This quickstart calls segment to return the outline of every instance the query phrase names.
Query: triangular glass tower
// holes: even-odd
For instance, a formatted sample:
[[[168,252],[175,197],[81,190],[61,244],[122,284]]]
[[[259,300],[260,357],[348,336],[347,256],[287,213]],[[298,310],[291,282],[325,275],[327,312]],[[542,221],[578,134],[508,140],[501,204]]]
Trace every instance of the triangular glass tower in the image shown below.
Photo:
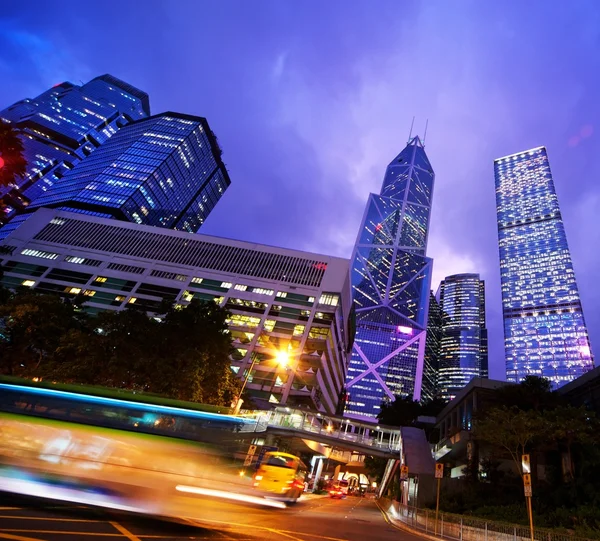
[[[434,173],[424,150],[423,142],[418,136],[411,139],[406,147],[387,167],[380,195],[370,194],[367,206],[352,257],[351,275],[356,322],[356,333],[346,383],[348,393],[345,414],[349,417],[375,420],[383,401],[392,400],[399,395],[420,399],[432,264],[431,258],[425,257],[434,180]]]

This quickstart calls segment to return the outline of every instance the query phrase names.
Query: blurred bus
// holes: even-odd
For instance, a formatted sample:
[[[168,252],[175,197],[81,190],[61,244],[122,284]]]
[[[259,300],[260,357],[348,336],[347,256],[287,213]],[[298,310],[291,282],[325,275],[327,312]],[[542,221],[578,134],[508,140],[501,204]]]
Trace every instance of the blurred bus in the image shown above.
[[[61,390],[59,385],[50,388],[39,386],[0,382],[0,489],[9,492],[106,507],[161,516],[182,516],[202,518],[202,500],[220,498],[246,503],[285,507],[284,503],[266,498],[274,494],[254,486],[252,480],[241,476],[234,456],[246,449],[257,428],[256,420],[193,409],[162,405]]]
[[[279,452],[268,452],[265,455],[254,477],[254,486],[261,490],[271,493],[273,498],[290,503],[294,503],[302,495],[305,486],[304,482],[307,474],[307,468],[299,457],[287,453]]]

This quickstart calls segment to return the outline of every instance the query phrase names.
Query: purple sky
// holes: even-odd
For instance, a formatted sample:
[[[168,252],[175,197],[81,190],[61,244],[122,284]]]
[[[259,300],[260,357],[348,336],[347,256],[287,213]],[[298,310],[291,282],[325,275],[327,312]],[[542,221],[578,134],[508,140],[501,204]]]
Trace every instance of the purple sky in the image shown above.
[[[152,113],[170,110],[205,116],[220,140],[233,183],[203,228],[205,233],[349,257],[369,192],[379,190],[385,166],[405,146],[412,117],[416,116],[414,133],[422,134],[426,118],[430,121],[425,148],[437,174],[428,255],[434,258],[434,289],[444,275],[478,271],[486,281],[491,377],[504,380],[504,369],[493,171],[493,158],[542,145],[547,146],[593,345],[600,356],[600,292],[596,281],[600,260],[600,229],[597,215],[600,210],[600,107],[600,3],[595,0],[569,2],[544,0],[488,2],[453,0],[406,1],[318,0],[144,2],[110,1],[13,2],[3,4],[0,20],[0,108],[68,79],[75,84],[108,72],[150,93]]]

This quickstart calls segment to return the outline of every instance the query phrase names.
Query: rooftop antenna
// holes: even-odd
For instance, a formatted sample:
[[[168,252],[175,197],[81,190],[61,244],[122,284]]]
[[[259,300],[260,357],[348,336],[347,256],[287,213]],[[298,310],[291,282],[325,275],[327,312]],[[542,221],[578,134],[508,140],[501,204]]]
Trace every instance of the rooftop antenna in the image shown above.
[[[424,134],[423,141],[423,148],[425,145],[425,141],[427,132],[428,124],[428,120],[427,118],[426,122]]]
[[[412,134],[413,127],[414,125],[415,118],[413,115],[413,117],[409,134],[408,143],[410,143]]]

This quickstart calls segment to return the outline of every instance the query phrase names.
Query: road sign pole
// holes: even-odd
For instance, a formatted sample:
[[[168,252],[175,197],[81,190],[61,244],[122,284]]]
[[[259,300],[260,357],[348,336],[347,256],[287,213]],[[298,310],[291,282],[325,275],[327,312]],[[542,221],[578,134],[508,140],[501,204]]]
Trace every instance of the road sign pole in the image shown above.
[[[522,457],[522,468],[523,474],[522,474],[524,486],[524,490],[530,526],[530,537],[531,541],[534,541],[534,531],[532,507],[532,494],[531,471],[531,467],[530,456],[523,454]]]
[[[437,535],[437,531],[439,510],[440,491],[441,481],[443,477],[444,471],[444,467],[443,463],[436,463],[435,468],[435,477],[437,480],[437,493],[436,504],[435,527],[435,535]]]
[[[438,519],[439,510],[440,490],[441,480],[439,477],[437,480],[437,492],[436,505],[435,526],[435,535],[437,535]]]
[[[531,496],[526,497],[526,498],[528,505],[528,511],[530,526],[530,535],[531,541],[534,541],[534,527],[533,523],[532,504],[532,500]]]

